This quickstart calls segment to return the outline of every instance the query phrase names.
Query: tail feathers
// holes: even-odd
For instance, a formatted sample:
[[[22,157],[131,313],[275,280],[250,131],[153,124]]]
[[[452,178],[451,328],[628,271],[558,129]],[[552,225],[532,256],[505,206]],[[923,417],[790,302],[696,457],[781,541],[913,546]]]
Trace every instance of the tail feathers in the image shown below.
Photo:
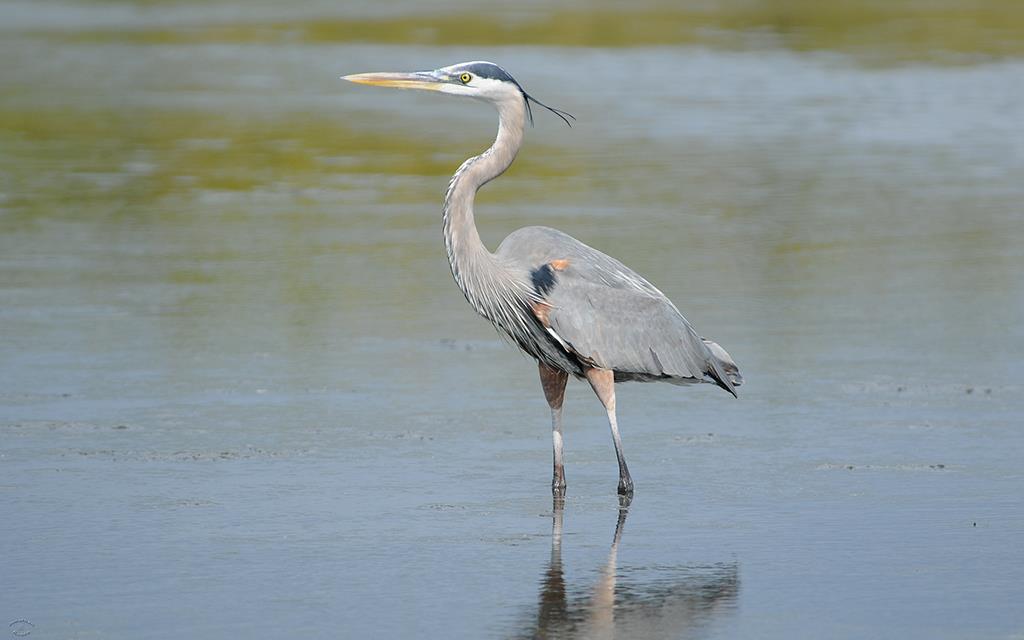
[[[718,366],[722,370],[732,386],[740,386],[743,382],[743,378],[739,371],[738,366],[726,350],[716,343],[705,338],[701,338],[717,362]]]

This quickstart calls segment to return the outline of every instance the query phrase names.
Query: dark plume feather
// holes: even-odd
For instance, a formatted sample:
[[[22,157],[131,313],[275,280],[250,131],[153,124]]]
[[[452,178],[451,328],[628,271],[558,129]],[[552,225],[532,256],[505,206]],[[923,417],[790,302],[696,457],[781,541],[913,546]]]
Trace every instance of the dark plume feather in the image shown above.
[[[565,111],[551,107],[541,102],[527,93],[520,87],[525,99],[531,124],[531,127],[534,123],[532,112],[530,104],[532,102],[552,112],[570,127],[572,126],[570,119],[574,121],[576,120],[573,115]]]

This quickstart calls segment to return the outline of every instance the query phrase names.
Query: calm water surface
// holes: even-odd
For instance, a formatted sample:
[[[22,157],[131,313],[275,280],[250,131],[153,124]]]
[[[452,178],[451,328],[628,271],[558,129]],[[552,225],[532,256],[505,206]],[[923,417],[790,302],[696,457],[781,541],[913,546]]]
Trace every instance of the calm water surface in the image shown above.
[[[863,2],[825,11],[813,3],[751,3],[681,10],[651,4],[626,17],[612,5],[528,6],[483,16],[464,4],[356,6],[218,2],[0,2],[0,517],[0,624],[52,638],[380,637],[495,638],[1021,638],[1024,634],[1024,468],[1024,208],[1024,19],[1016,3],[982,2],[964,7]],[[481,233],[492,248],[511,230],[529,224],[554,225],[625,261],[660,286],[700,331],[727,346],[748,379],[737,402],[713,387],[620,386],[619,419],[638,494],[627,513],[617,508],[615,464],[603,412],[587,387],[571,383],[566,412],[568,499],[563,510],[551,509],[549,421],[534,368],[471,312],[451,280],[440,238],[440,201],[450,172],[492,140],[495,116],[479,104],[342,84],[341,73],[435,67],[473,58],[501,62],[533,93],[579,118],[572,130],[541,112],[516,165],[477,198]]]

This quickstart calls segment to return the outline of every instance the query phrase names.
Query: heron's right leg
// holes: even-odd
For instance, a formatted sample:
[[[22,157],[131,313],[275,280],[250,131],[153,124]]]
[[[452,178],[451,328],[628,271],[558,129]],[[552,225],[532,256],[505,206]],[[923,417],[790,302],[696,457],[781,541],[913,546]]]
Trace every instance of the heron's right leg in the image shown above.
[[[552,492],[556,498],[564,497],[566,486],[563,461],[563,451],[561,418],[565,387],[568,379],[568,374],[563,371],[549,367],[543,363],[539,363],[539,371],[544,393],[551,410],[552,420],[553,455],[553,469]]]
[[[587,379],[607,412],[610,428],[612,434],[619,470],[618,494],[622,496],[633,496],[633,483],[624,457],[621,439],[617,425],[615,393],[614,386],[614,372],[608,369],[588,368],[584,372]]]

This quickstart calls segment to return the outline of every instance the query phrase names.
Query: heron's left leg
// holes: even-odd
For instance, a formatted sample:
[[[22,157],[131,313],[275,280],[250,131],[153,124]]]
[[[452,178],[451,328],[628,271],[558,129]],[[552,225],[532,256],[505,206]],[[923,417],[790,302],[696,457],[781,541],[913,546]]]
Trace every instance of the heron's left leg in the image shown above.
[[[618,494],[625,496],[633,495],[633,483],[627,467],[617,424],[615,408],[614,372],[607,369],[590,368],[585,370],[585,376],[605,408],[607,412],[619,468]]]
[[[563,402],[568,376],[566,372],[549,367],[543,363],[539,363],[539,369],[543,390],[551,410],[552,420],[553,455],[553,468],[552,491],[554,497],[560,499],[564,497],[566,486],[563,459],[562,427],[561,420]]]

